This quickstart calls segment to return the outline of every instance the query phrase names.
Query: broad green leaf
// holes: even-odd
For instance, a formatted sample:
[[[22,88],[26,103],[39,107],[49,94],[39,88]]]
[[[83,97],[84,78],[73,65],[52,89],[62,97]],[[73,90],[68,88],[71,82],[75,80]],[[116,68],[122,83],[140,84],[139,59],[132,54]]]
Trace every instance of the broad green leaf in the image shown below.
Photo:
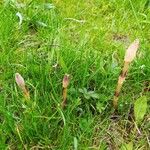
[[[136,123],[138,124],[143,120],[145,113],[146,115],[147,104],[147,100],[146,96],[141,96],[143,97],[138,98],[134,104],[134,114]]]
[[[91,97],[95,99],[99,99],[99,94],[95,93],[94,93],[90,95],[92,96]]]
[[[93,98],[94,99],[99,99],[99,94],[95,93],[95,91],[87,91],[87,89],[85,88],[79,89],[79,92],[82,93],[83,93],[84,97],[87,99]]]
[[[95,91],[89,91],[88,93],[90,96],[91,97],[95,99],[99,99],[99,94],[95,93]]]

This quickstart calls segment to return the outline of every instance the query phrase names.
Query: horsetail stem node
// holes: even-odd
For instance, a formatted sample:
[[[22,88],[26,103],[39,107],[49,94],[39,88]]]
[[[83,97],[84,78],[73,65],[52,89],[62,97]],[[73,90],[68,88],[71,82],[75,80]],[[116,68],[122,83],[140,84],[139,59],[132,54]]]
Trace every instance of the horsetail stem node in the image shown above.
[[[24,79],[19,73],[16,73],[15,76],[15,80],[18,86],[23,92],[24,96],[26,99],[30,99],[30,95],[28,89],[26,87]]]
[[[119,96],[123,83],[124,82],[127,75],[127,71],[128,73],[130,63],[133,61],[136,55],[137,51],[139,47],[139,39],[137,39],[132,43],[131,44],[128,48],[125,54],[124,61],[124,65],[121,72],[120,76],[119,76],[117,85],[114,96],[113,101],[113,105],[114,109],[117,109],[118,105],[118,102]]]
[[[70,80],[70,76],[67,74],[65,74],[62,82],[63,92],[63,98],[62,107],[63,109],[66,105],[67,101],[67,89],[69,85]]]

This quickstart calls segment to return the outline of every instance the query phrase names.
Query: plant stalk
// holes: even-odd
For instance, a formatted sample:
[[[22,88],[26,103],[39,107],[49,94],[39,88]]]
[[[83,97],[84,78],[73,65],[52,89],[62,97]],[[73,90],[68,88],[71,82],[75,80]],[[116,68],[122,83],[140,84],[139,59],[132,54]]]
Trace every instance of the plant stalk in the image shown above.
[[[118,101],[121,89],[127,75],[127,73],[129,68],[129,64],[131,63],[127,62],[124,62],[124,66],[118,79],[117,87],[116,88],[113,101],[113,105],[114,109],[117,109],[118,105]]]

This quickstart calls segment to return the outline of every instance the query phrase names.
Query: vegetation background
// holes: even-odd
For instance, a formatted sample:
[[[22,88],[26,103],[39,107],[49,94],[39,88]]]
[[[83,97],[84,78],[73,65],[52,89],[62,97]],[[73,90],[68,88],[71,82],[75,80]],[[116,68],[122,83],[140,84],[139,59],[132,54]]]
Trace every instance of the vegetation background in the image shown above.
[[[124,150],[148,150],[150,147],[150,88],[150,0],[49,0],[17,0],[4,0],[0,2],[0,149],[8,149],[12,150],[21,149],[48,149],[67,150],[72,149],[77,150],[115,150],[119,149]],[[140,39],[140,47],[136,58],[131,67],[119,98],[119,106],[117,115],[113,115],[112,101],[119,74],[123,65],[125,50],[136,37]],[[134,103],[140,96],[146,96],[148,105],[146,113],[141,123],[138,125],[134,119]],[[31,96],[30,102],[26,103],[21,91],[16,85],[14,76],[17,71],[24,77]],[[62,80],[65,73],[69,74],[71,78],[68,90],[68,102],[65,110],[61,109],[60,104],[62,101]]]

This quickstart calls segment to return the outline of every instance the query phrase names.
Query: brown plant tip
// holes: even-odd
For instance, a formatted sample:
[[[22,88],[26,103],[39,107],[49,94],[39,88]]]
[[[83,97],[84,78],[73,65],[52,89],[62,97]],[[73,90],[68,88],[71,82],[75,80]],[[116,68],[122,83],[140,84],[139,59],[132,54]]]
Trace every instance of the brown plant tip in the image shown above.
[[[128,48],[125,55],[124,61],[126,62],[130,62],[135,58],[137,50],[138,50],[139,46],[139,39],[137,39],[132,43],[131,44]]]
[[[69,84],[70,80],[70,78],[68,74],[65,74],[63,80],[63,88],[67,88]]]

